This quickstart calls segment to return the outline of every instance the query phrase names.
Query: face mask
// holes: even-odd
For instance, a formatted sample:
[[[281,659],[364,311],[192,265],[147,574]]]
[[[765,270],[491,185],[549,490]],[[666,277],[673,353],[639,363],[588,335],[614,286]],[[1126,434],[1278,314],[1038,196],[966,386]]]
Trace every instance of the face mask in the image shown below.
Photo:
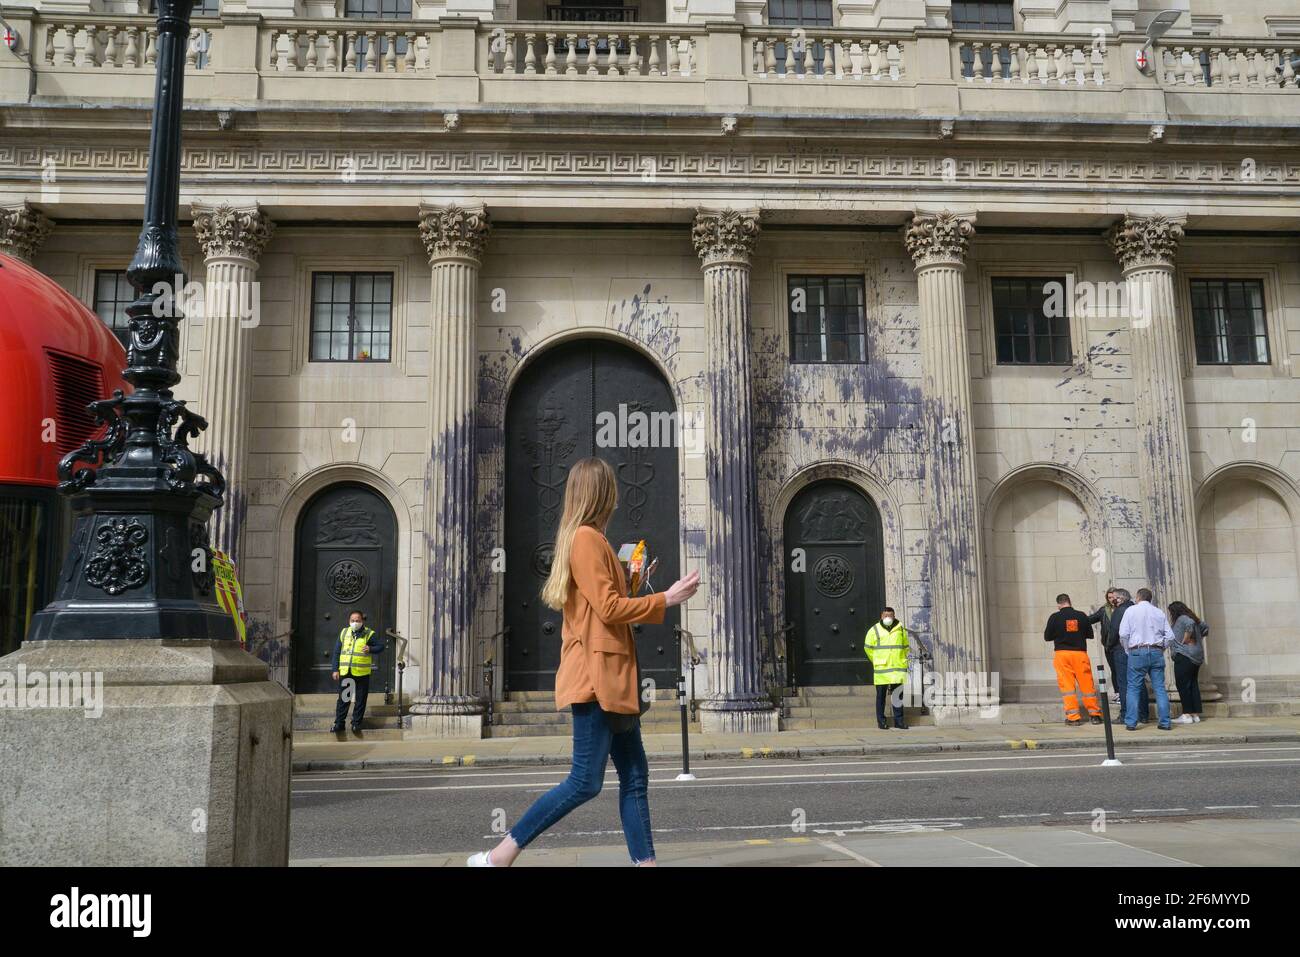
[[[895,620],[891,617],[882,618],[882,623],[887,627],[891,627]]]
[[[362,627],[362,623],[358,622],[352,622],[350,626],[352,631],[356,632],[360,631]]]

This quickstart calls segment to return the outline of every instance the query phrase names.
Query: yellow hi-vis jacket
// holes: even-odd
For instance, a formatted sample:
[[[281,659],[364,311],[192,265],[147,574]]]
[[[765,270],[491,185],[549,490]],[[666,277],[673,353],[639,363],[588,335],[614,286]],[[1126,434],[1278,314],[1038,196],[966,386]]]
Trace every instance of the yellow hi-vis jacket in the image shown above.
[[[358,677],[369,675],[372,669],[372,655],[361,652],[374,636],[374,630],[364,626],[354,637],[350,627],[345,627],[339,634],[339,676],[351,675]]]
[[[873,684],[878,685],[894,685],[904,683],[907,670],[907,661],[908,637],[906,627],[896,620],[894,628],[887,630],[878,620],[866,634],[864,649],[871,661],[873,672]]]

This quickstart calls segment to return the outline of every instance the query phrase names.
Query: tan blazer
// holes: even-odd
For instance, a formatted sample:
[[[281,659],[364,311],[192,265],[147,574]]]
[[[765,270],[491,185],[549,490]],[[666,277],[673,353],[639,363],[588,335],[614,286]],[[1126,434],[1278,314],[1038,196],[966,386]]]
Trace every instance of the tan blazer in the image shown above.
[[[626,598],[628,590],[620,561],[602,533],[591,526],[581,526],[575,533],[570,562],[572,581],[563,612],[561,661],[556,676],[556,710],[562,710],[572,704],[597,701],[603,710],[623,714],[639,714],[636,657],[630,624],[637,622],[662,623],[667,608],[664,592],[637,598]]]

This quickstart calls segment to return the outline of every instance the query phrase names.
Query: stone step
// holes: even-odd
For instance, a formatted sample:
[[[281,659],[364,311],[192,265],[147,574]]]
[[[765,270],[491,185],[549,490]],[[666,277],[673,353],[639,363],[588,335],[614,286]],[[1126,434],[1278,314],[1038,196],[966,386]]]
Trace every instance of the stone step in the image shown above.
[[[333,714],[338,700],[338,694],[314,694],[310,695],[295,695],[294,713],[324,713]],[[385,702],[383,693],[372,692],[367,701],[367,714],[389,713],[396,714],[398,706],[395,695],[392,703]],[[403,703],[407,708],[411,704],[408,697]]]
[[[803,730],[850,729],[858,730],[865,729],[876,729],[874,714],[866,722],[861,718],[790,717],[781,719],[781,730],[788,731]],[[934,724],[933,717],[906,715],[906,723],[912,727],[932,727]],[[890,722],[892,727],[892,716]]]
[[[875,697],[875,685],[849,685],[847,686],[808,686],[797,689],[797,696],[822,698],[823,697],[837,697],[843,696],[866,697]]]
[[[334,713],[324,714],[306,714],[295,712],[293,720],[293,728],[294,732],[303,731],[328,731],[334,720]],[[400,729],[400,720],[396,714],[386,715],[373,715],[368,708],[367,713],[362,723],[363,729],[371,729],[375,730],[388,729]]]
[[[536,725],[506,725],[504,726],[494,726],[489,729],[489,736],[493,738],[527,737],[536,736],[567,736],[571,734],[570,726]],[[642,734],[680,734],[680,722],[671,723],[661,722],[649,723],[642,719]],[[697,723],[690,725],[690,733],[695,734],[701,733],[701,726]]]
[[[346,741],[352,742],[365,741],[401,741],[404,733],[398,728],[369,729],[363,727],[362,735],[358,737],[349,730],[343,735],[337,735],[329,733],[328,729],[320,731],[294,730],[293,740],[300,744]]]

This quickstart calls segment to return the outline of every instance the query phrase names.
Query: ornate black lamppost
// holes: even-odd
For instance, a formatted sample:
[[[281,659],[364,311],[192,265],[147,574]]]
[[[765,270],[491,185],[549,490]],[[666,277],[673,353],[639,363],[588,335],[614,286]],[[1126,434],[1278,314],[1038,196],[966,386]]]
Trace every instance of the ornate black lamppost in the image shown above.
[[[157,0],[157,71],[143,230],[127,275],[138,297],[127,309],[130,336],[125,377],[135,391],[91,404],[96,419],[107,427],[106,435],[67,455],[59,465],[60,491],[70,496],[75,519],[70,547],[59,577],[53,602],[33,618],[28,640],[75,639],[236,639],[232,620],[215,601],[208,532],[210,514],[223,503],[224,480],[219,472],[187,443],[207,426],[205,421],[174,398],[170,389],[181,380],[177,372],[179,304],[185,281],[178,251],[178,216],[184,69],[193,0]]]

